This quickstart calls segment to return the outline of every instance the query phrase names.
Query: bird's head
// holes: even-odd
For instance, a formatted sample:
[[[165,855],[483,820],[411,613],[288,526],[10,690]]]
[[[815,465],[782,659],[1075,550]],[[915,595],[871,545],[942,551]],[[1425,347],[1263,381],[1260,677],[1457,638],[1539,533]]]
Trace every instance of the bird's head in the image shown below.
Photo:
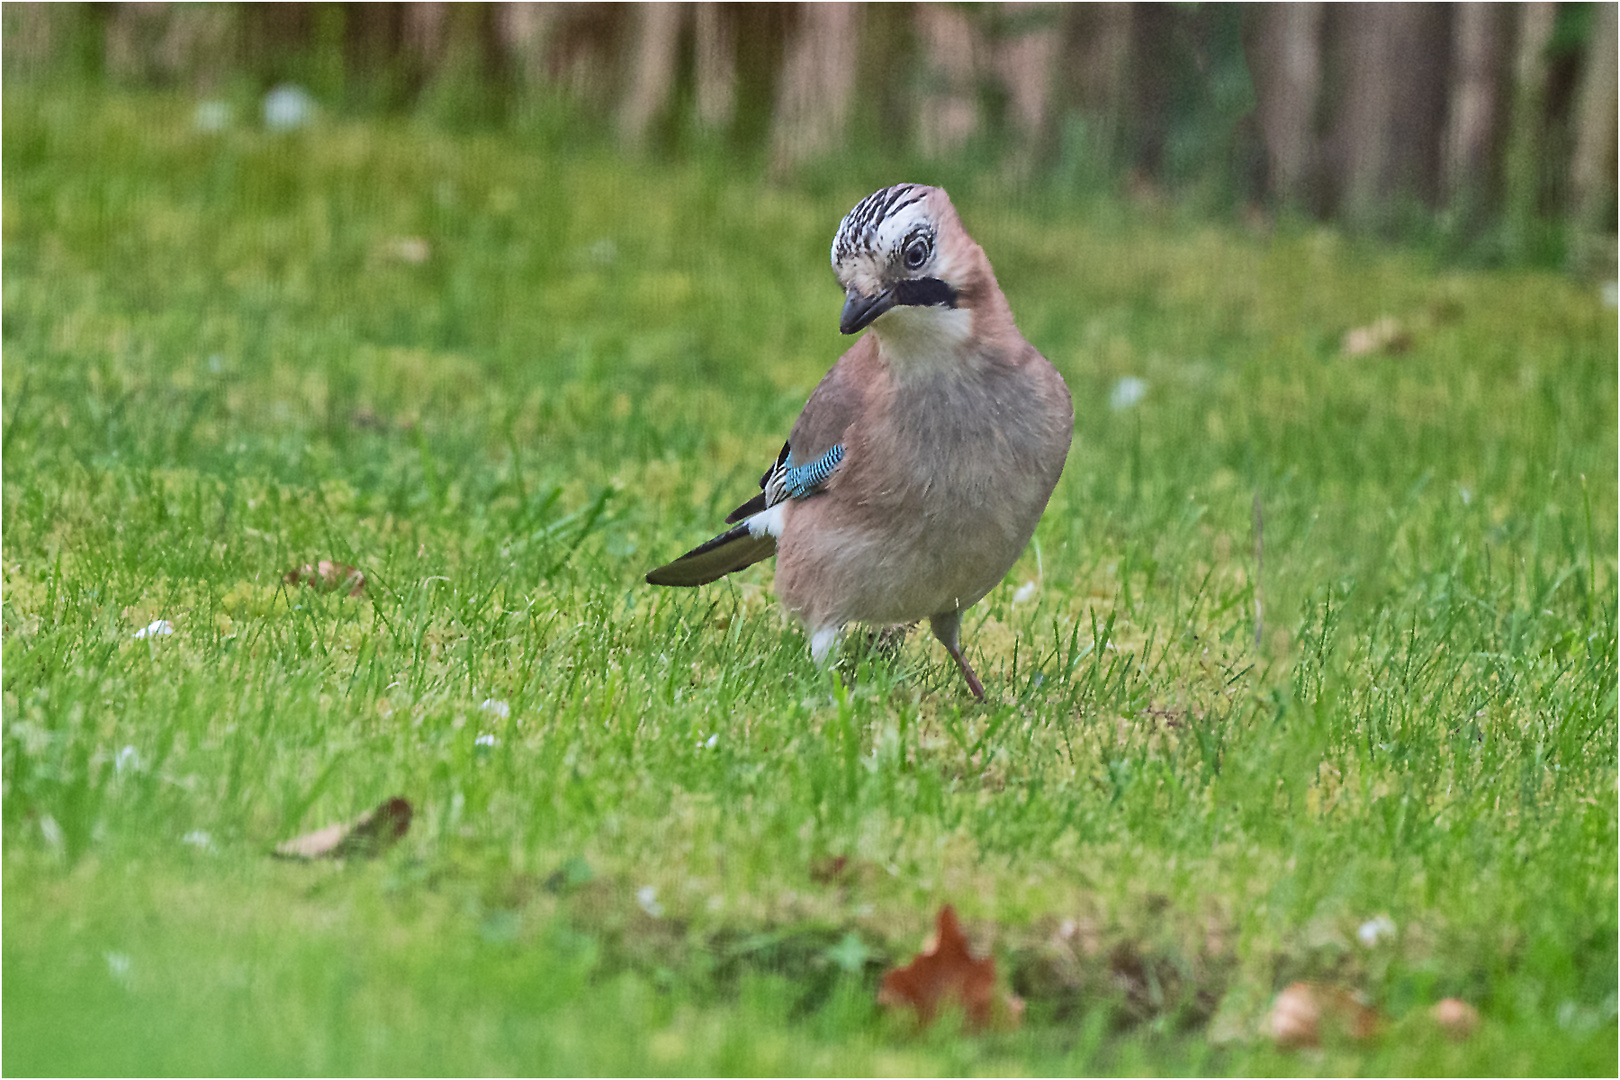
[[[839,327],[843,334],[853,334],[875,323],[875,330],[885,338],[903,329],[908,324],[960,323],[965,329],[971,325],[972,310],[984,295],[999,295],[986,257],[965,231],[944,189],[903,183],[877,191],[857,204],[842,220],[832,244],[832,266],[847,295]]]

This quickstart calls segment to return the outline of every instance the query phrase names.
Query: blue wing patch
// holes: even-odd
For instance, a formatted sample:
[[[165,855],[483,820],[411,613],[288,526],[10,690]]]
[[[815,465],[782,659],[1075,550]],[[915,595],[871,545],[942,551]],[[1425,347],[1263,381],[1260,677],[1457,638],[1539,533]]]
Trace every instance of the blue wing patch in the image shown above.
[[[782,491],[786,497],[797,499],[813,494],[829,477],[844,457],[844,447],[838,443],[814,461],[801,465],[793,464],[791,453],[786,459],[781,476]]]

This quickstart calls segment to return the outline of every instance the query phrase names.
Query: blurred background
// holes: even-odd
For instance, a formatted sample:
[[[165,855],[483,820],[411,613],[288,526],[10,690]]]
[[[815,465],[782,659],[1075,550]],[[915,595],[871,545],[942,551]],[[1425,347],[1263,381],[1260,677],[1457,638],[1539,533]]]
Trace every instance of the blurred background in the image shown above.
[[[1186,204],[1262,222],[1280,213],[1435,245],[1465,262],[1556,265],[1610,278],[1616,257],[1616,5],[1608,3],[1438,4],[731,4],[727,3],[4,4],[4,79],[41,86],[195,91],[199,125],[228,122],[233,110],[292,127],[317,110],[339,115],[407,114],[453,126],[612,142],[647,158],[713,156],[772,181],[827,186],[856,162],[929,170],[935,180],[990,172],[1021,188]]]

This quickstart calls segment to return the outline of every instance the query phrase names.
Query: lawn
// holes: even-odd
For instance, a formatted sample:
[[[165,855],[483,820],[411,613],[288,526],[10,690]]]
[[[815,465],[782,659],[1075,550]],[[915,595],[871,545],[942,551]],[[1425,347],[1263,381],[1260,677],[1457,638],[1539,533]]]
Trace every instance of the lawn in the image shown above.
[[[199,130],[190,99],[7,90],[4,107],[4,1072],[11,1073],[1604,1073],[1617,1070],[1616,311],[1599,285],[1551,272],[1461,269],[1298,222],[1245,231],[1164,207],[1043,195],[967,169],[949,174],[957,208],[994,263],[1022,329],[1069,381],[1077,426],[1065,474],[1027,554],[966,621],[964,639],[990,699],[976,705],[937,642],[915,633],[896,659],[820,671],[771,596],[768,564],[698,591],[649,588],[644,572],[706,538],[755,485],[813,385],[844,347],[827,246],[844,211],[896,175],[872,164],[835,183],[772,186],[718,158],[631,163],[562,123],[465,134],[407,120],[340,119],[272,135],[242,112],[221,131]],[[917,952],[946,902],[1027,1009],[1017,1032],[916,1031],[875,1004],[882,973]],[[1275,994],[1298,979],[1357,993],[1382,1019],[1374,1037],[1284,1050],[1259,1033]],[[300,863],[271,857],[276,844],[400,795],[415,807],[410,832],[378,858]],[[321,558],[360,569],[360,595],[285,580]],[[1448,1040],[1427,1017],[1449,995],[1479,1009],[1473,1037]]]

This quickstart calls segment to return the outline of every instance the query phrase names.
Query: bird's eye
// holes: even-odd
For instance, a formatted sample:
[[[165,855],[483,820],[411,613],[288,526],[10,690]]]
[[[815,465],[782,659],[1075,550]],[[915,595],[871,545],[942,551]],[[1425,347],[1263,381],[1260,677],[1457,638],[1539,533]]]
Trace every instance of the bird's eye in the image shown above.
[[[904,250],[903,258],[906,268],[914,271],[921,268],[927,260],[930,253],[929,245],[925,239],[920,238],[911,242]]]

